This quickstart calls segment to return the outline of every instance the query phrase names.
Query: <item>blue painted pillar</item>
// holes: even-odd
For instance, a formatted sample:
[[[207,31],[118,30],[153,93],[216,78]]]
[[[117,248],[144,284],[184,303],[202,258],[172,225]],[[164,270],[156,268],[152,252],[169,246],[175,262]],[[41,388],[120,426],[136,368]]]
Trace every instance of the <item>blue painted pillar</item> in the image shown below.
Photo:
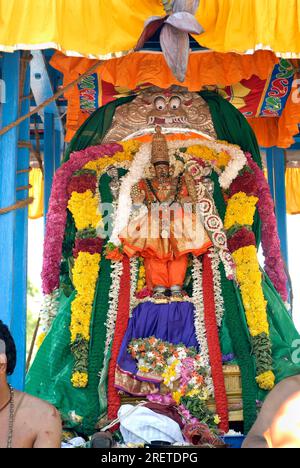
[[[62,154],[61,139],[61,132],[57,130],[55,130],[55,171],[60,167],[61,163]]]
[[[267,149],[267,153],[266,151],[267,157],[267,162],[268,180],[272,196],[275,201],[275,188],[274,183],[275,185],[274,174],[274,165],[273,148]]]
[[[287,266],[288,266],[288,247],[287,224],[287,214],[286,195],[285,172],[286,167],[285,158],[285,150],[278,148],[274,148],[273,151],[274,175],[275,189],[275,203],[277,220],[279,235],[281,243],[281,248],[282,254]]]
[[[55,173],[55,133],[54,118],[54,114],[45,111],[44,126],[44,176],[44,212],[45,220],[48,211],[52,185],[54,173]]]
[[[14,250],[14,297],[11,330],[17,346],[17,367],[11,379],[11,384],[20,391],[24,390],[25,382],[26,357],[27,315],[27,271],[28,249],[28,207],[16,211]],[[17,167],[17,200],[22,200],[28,198],[29,190],[18,190],[18,189],[29,185],[29,173],[19,171],[28,170],[30,163],[30,153],[28,148],[19,148],[18,152]],[[19,141],[30,142],[30,121],[28,119],[19,126]],[[24,60],[23,65],[26,71],[24,87],[21,91],[22,96],[29,96],[30,92],[30,63]],[[20,110],[22,115],[27,114],[30,110],[30,99],[23,99]]]
[[[12,316],[14,297],[14,257],[15,227],[16,213],[14,211],[4,215],[0,215],[0,319],[10,327],[12,322]],[[18,128],[14,128],[0,138],[0,208],[5,208],[16,203],[16,184],[17,156]],[[6,90],[6,102],[1,105],[1,129],[17,119],[19,110],[19,84],[20,62],[20,53],[16,52],[12,54],[5,53],[2,62],[2,78],[5,84]]]

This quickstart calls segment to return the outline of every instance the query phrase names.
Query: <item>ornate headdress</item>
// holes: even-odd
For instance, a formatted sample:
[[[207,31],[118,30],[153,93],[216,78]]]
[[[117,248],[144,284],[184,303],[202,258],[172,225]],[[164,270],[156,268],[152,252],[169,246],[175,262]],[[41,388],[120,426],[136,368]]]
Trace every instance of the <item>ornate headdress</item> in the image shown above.
[[[157,126],[156,128],[156,132],[153,137],[152,146],[152,156],[151,161],[153,165],[159,164],[160,163],[165,164],[169,164],[170,160],[168,146],[166,137],[162,134],[162,130],[161,127]]]

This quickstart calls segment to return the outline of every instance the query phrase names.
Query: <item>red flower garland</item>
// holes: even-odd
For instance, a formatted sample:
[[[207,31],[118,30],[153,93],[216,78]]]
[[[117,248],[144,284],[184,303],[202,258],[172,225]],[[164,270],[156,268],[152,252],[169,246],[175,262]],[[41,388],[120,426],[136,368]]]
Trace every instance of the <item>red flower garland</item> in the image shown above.
[[[71,196],[73,192],[81,193],[85,193],[87,190],[91,190],[94,194],[95,193],[97,186],[97,176],[95,172],[95,175],[91,174],[83,174],[76,176],[73,177],[70,182],[68,186],[67,191],[68,195]]]
[[[102,239],[98,238],[88,238],[84,239],[76,239],[75,244],[75,246],[73,250],[73,255],[75,259],[77,258],[80,252],[90,253],[91,255],[102,252],[103,242],[104,242]]]
[[[210,358],[213,382],[215,391],[216,411],[220,418],[221,418],[220,429],[226,433],[229,431],[229,416],[228,403],[225,385],[222,362],[222,354],[220,345],[216,315],[216,310],[214,292],[214,284],[211,257],[210,259],[209,253],[204,255],[203,260],[203,297],[204,305],[205,323],[207,335],[207,340]]]
[[[275,212],[274,203],[270,192],[270,188],[263,172],[255,162],[254,162],[250,153],[246,153],[248,163],[256,178],[258,187],[258,194],[259,200],[258,205],[258,209],[262,223],[262,245],[265,258],[265,270],[277,290],[281,296],[284,302],[288,302],[289,297],[287,285],[288,285],[288,279],[285,271],[285,267],[281,252],[281,246],[277,226],[277,222]]]
[[[235,252],[241,248],[256,245],[256,241],[255,234],[247,228],[244,227],[237,232],[229,239],[228,240],[228,247],[231,253]]]
[[[240,192],[245,192],[248,196],[252,195],[256,197],[258,190],[257,180],[255,174],[251,171],[250,173],[250,167],[248,170],[241,175],[236,178],[231,184],[229,194],[230,192],[230,197],[232,197],[236,194]]]
[[[119,305],[116,323],[116,327],[115,332],[112,349],[112,353],[109,366],[108,381],[108,419],[112,420],[116,419],[121,403],[121,399],[119,394],[115,387],[115,375],[118,357],[120,350],[128,325],[129,320],[130,298],[130,262],[128,257],[124,257],[123,262],[123,272],[120,285]]]

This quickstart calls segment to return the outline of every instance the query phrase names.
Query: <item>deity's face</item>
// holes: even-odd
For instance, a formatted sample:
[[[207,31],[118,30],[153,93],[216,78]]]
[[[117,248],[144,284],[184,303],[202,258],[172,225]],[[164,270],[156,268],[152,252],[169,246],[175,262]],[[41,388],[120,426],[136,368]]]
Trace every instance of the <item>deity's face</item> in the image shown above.
[[[169,164],[161,164],[159,163],[155,165],[155,169],[156,177],[159,179],[165,179],[169,177],[170,175],[170,168]]]

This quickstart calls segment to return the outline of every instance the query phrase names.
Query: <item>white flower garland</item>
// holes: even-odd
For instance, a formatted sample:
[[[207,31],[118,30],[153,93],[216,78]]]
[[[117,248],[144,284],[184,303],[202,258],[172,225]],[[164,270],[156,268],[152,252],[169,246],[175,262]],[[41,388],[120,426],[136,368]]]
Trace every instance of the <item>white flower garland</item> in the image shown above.
[[[200,209],[200,215],[203,221],[203,224],[206,230],[212,233],[211,239],[215,247],[218,252],[225,269],[226,277],[232,281],[236,275],[235,265],[232,257],[228,249],[227,238],[225,232],[223,223],[216,208],[215,203],[205,187],[200,181],[196,186],[198,202]]]
[[[105,324],[107,330],[106,337],[105,349],[104,354],[104,365],[106,360],[114,335],[117,317],[119,301],[119,297],[121,278],[123,271],[123,262],[112,262],[112,270],[111,277],[112,281],[109,293],[109,307],[107,316],[107,320]]]
[[[211,141],[202,141],[199,139],[193,139],[180,142],[176,141],[168,142],[169,149],[177,150],[179,148],[187,148],[191,146],[201,146],[209,148],[214,150],[219,153],[223,151],[227,152],[230,155],[231,159],[224,171],[219,175],[219,181],[220,185],[224,190],[228,190],[233,181],[235,180],[239,173],[247,164],[247,159],[244,153],[239,146],[223,142]],[[186,153],[181,153],[181,156],[186,160],[191,158],[191,155],[187,155]]]
[[[216,312],[217,324],[219,328],[222,326],[223,319],[225,311],[223,295],[222,294],[221,279],[221,275],[219,269],[220,261],[220,257],[216,249],[211,249],[209,255],[212,261],[213,280],[214,284],[214,292]]]
[[[118,202],[118,207],[115,214],[115,222],[113,231],[110,242],[117,246],[121,246],[121,242],[119,238],[120,233],[127,227],[130,217],[132,206],[131,191],[134,185],[135,185],[143,178],[145,171],[151,160],[151,150],[152,146],[151,143],[147,143],[142,145],[133,162],[127,175],[123,179],[121,186]]]
[[[136,294],[138,279],[138,273],[139,261],[137,257],[134,257],[130,259],[130,274],[131,278],[130,299],[130,317],[132,317],[132,312],[136,305]]]
[[[40,320],[39,335],[43,333],[47,334],[50,329],[53,322],[57,315],[59,308],[59,304],[60,290],[56,288],[52,293],[44,296],[42,308],[40,312]]]
[[[193,302],[195,310],[195,321],[194,319],[195,327],[196,337],[200,347],[200,353],[203,360],[203,364],[205,368],[209,369],[209,373],[206,379],[206,383],[210,396],[214,396],[214,386],[211,374],[211,369],[209,353],[207,339],[206,331],[204,310],[203,287],[203,270],[202,263],[200,259],[194,256],[193,259],[193,268],[192,272],[193,276]]]
[[[122,245],[119,237],[120,233],[127,227],[130,217],[132,205],[131,192],[134,185],[144,178],[151,161],[151,153],[152,143],[147,143],[142,145],[131,165],[129,172],[124,178],[121,187],[118,202],[118,207],[115,214],[115,223],[110,242],[117,246]],[[185,148],[196,145],[210,148],[218,152],[226,151],[232,159],[226,168],[219,176],[219,181],[222,188],[227,190],[243,168],[247,163],[247,158],[241,149],[237,146],[220,142],[206,140],[202,142],[199,138],[185,141],[172,141],[168,142],[170,153],[181,148]],[[192,159],[192,155],[182,153],[181,155],[185,161]],[[171,156],[171,163],[174,158],[174,153]]]

